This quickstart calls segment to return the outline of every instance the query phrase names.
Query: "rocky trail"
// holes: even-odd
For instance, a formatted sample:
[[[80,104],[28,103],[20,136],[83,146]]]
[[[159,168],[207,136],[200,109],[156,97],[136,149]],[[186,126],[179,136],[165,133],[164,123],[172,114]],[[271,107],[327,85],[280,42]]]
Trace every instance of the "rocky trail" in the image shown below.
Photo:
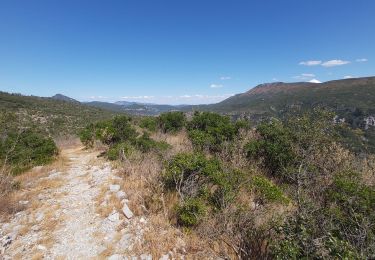
[[[97,158],[98,152],[87,151],[81,147],[62,151],[65,161],[60,169],[52,169],[44,176],[29,183],[20,191],[25,196],[18,202],[24,206],[24,210],[18,212],[10,219],[0,224],[0,259],[143,259],[152,259],[151,253],[138,251],[135,255],[133,248],[137,241],[142,240],[142,235],[148,222],[147,218],[143,216],[135,216],[129,207],[126,191],[121,190],[121,179],[116,174],[116,170],[112,169],[111,165],[103,159]],[[167,254],[161,259],[169,259],[169,255]]]

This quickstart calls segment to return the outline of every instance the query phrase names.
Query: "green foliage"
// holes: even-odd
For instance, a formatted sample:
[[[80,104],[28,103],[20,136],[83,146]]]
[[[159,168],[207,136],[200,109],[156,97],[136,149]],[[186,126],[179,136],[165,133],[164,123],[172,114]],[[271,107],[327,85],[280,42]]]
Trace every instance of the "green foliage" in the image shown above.
[[[120,154],[123,153],[123,155],[128,156],[130,156],[134,150],[134,147],[129,143],[126,142],[122,143],[118,143],[110,147],[107,152],[107,156],[109,160],[116,160],[120,158]]]
[[[8,164],[12,167],[12,174],[18,174],[34,166],[47,164],[52,161],[54,157],[58,154],[58,150],[54,142],[51,138],[45,136],[41,133],[36,132],[30,129],[22,130],[18,132],[11,132],[7,134],[0,145],[0,158],[2,161],[6,159]]]
[[[192,142],[193,146],[199,150],[203,150],[211,148],[215,142],[215,137],[203,131],[195,129],[191,129],[193,130],[189,130],[189,137]]]
[[[272,120],[271,122],[267,122],[260,124],[257,128],[257,132],[261,137],[257,140],[252,140],[245,146],[245,150],[249,158],[263,158],[263,164],[273,175],[278,176],[285,174],[286,170],[295,165],[297,155],[293,149],[293,138],[289,129],[285,127],[280,121],[276,120]]]
[[[217,165],[217,161],[211,161],[206,159],[202,154],[198,153],[194,154],[186,153],[179,153],[170,160],[167,167],[166,171],[163,177],[167,187],[174,189],[173,188],[177,185],[183,184],[185,180],[194,174],[199,176],[200,175],[205,176],[212,173],[212,171],[219,170],[219,166]]]
[[[80,131],[79,136],[81,141],[86,147],[91,148],[93,147],[95,139],[95,129],[93,124],[91,124],[87,126],[87,127]]]
[[[221,163],[216,159],[208,159],[203,154],[181,153],[173,157],[169,162],[163,178],[166,185],[169,191],[177,191],[181,198],[183,207],[181,205],[178,212],[179,224],[187,226],[191,226],[196,224],[196,212],[199,205],[204,205],[207,210],[219,211],[232,203],[237,196],[241,186],[244,182],[245,178],[245,174],[239,170],[223,169]]]
[[[145,129],[146,129],[151,132],[155,132],[157,130],[158,126],[158,119],[155,117],[142,117],[141,121],[140,122],[139,126]]]
[[[329,258],[336,259],[360,259],[362,258],[351,244],[347,241],[340,240],[340,239],[331,235],[330,234],[327,240],[324,245],[328,252]]]
[[[167,132],[171,132],[173,133],[182,130],[182,129],[185,125],[186,119],[184,114],[185,113],[176,111],[174,112],[170,112],[164,113],[159,116],[159,123],[160,127],[165,133]]]
[[[136,138],[137,134],[135,129],[133,128],[131,124],[130,125],[131,118],[127,116],[117,116],[113,119],[111,127],[109,129],[110,133],[112,130],[112,138],[111,142],[115,143],[120,142],[128,141],[132,141]]]
[[[249,121],[247,120],[237,120],[234,125],[235,128],[237,133],[242,129],[247,130],[249,130],[251,127],[251,125]]]
[[[78,134],[87,124],[92,123],[111,118],[115,113],[102,109],[87,106],[78,102],[70,102],[52,99],[53,98],[44,98],[32,96],[23,96],[19,94],[10,94],[0,91],[0,110],[4,110],[18,114],[21,117],[23,126],[33,125],[40,129],[43,129],[43,132],[48,132],[51,136],[56,137],[74,135]]]
[[[288,199],[280,188],[265,177],[259,176],[254,176],[252,179],[252,187],[254,190],[256,194],[258,202],[262,204],[266,202],[271,202],[288,203],[290,199]]]
[[[152,139],[147,133],[143,133],[143,135],[137,138],[135,142],[136,147],[141,151],[145,153],[153,150],[156,151],[164,151],[170,148],[170,146],[168,143],[164,142],[158,142]]]
[[[219,151],[223,142],[226,141],[232,141],[237,133],[235,125],[231,122],[229,117],[220,115],[215,113],[205,112],[200,113],[196,112],[193,117],[191,122],[188,123],[189,136],[194,146],[199,149],[203,149],[206,148],[212,151]]]
[[[202,201],[198,199],[189,199],[187,200],[177,207],[178,224],[179,224],[186,227],[190,227],[195,226],[200,223],[202,219],[206,214],[207,210],[206,207]]]
[[[80,133],[80,138],[83,144],[89,147],[93,145],[95,139],[101,140],[100,141],[105,144],[112,145],[123,142],[135,142],[137,134],[136,130],[133,127],[130,122],[132,118],[122,115],[124,116],[117,116],[110,120],[102,121],[98,122],[95,124],[90,124],[84,129]]]

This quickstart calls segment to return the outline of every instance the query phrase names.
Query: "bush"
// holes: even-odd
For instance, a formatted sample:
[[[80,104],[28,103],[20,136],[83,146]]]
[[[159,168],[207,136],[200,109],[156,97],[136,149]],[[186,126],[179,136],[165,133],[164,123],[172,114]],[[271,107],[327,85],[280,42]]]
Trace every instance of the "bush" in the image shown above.
[[[151,132],[155,132],[156,131],[158,126],[158,122],[157,118],[153,117],[143,117],[139,125],[142,128],[146,129]]]
[[[181,130],[185,125],[186,120],[185,116],[183,112],[179,112],[175,111],[176,112],[170,112],[164,113],[159,116],[159,124],[161,129],[166,133],[166,132],[170,132],[174,133]]]
[[[260,124],[257,128],[257,132],[261,138],[251,141],[245,146],[245,150],[249,158],[263,158],[263,165],[269,170],[271,174],[280,177],[286,174],[287,170],[295,166],[297,156],[293,149],[293,145],[292,136],[288,128],[286,128],[280,121],[274,120],[273,121]]]
[[[178,224],[186,227],[190,227],[195,226],[201,222],[207,211],[206,207],[203,202],[198,199],[189,199],[187,200],[177,207],[177,216]]]
[[[17,132],[9,133],[6,137],[0,148],[0,157],[3,161],[7,155],[7,163],[9,163],[12,168],[12,174],[18,174],[34,166],[47,164],[52,161],[54,157],[58,154],[58,150],[54,142],[50,137],[46,137],[42,134],[34,131],[30,129],[28,129],[18,134]]]
[[[124,142],[126,143],[119,143],[112,146],[108,149],[107,156],[109,160],[115,160],[119,159],[121,154],[123,153],[123,155],[128,156],[130,156],[132,153],[134,149],[132,145],[128,143]]]
[[[82,143],[83,144],[88,148],[92,148],[94,144],[95,139],[95,135],[94,126],[95,125],[91,124],[84,129],[80,131],[79,136]]]
[[[143,135],[141,137],[137,138],[135,144],[138,149],[144,153],[148,152],[152,150],[157,151],[164,151],[171,147],[170,146],[168,143],[164,142],[158,142],[150,138],[149,134],[145,133],[143,133]]]
[[[80,133],[80,138],[83,144],[87,147],[92,147],[95,139],[99,140],[103,143],[111,146],[118,143],[127,142],[131,143],[135,141],[137,135],[136,131],[131,124],[131,118],[123,115],[124,116],[117,116],[110,120],[102,121],[89,125],[84,129]]]
[[[137,135],[136,131],[132,126],[130,123],[131,119],[130,117],[126,116],[116,116],[113,120],[112,124],[113,128],[113,142],[135,141],[134,140]]]
[[[188,125],[189,132],[189,136],[194,146],[199,149],[207,148],[212,151],[217,151],[221,150],[221,146],[224,141],[232,141],[237,133],[236,129],[234,125],[230,120],[229,117],[219,115],[219,114],[208,112],[196,112],[193,117],[192,121]]]
[[[255,192],[256,193],[257,201],[263,204],[266,202],[273,202],[288,203],[289,199],[285,196],[283,192],[280,188],[265,177],[259,176],[254,176],[252,179],[252,183],[251,185]]]
[[[163,177],[164,181],[168,188],[172,189],[175,188],[180,189],[179,192],[183,192],[184,188],[184,185],[186,185],[188,180],[197,182],[212,175],[221,170],[220,164],[217,160],[213,159],[206,159],[204,155],[199,153],[194,154],[188,153],[181,153],[174,156],[169,162],[166,170]]]

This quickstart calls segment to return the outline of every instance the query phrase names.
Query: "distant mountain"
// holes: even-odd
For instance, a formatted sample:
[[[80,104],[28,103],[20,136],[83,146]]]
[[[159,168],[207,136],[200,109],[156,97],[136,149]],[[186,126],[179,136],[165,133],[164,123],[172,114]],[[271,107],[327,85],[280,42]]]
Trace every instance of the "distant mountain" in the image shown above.
[[[362,129],[364,132],[363,140],[366,142],[369,149],[375,152],[375,77],[368,77],[364,78],[359,78],[329,81],[324,83],[308,83],[304,82],[290,83],[285,83],[279,82],[262,84],[255,87],[244,93],[238,94],[218,103],[210,105],[192,106],[189,110],[199,110],[219,112],[231,115],[235,117],[246,117],[255,122],[264,119],[272,117],[282,117],[287,113],[293,113],[319,107],[326,108],[336,113],[337,115],[336,121],[348,123],[354,129]]]
[[[74,99],[64,95],[60,94],[57,94],[53,96],[50,98],[57,100],[71,102],[76,103],[80,103],[80,102]]]
[[[366,113],[375,113],[375,77],[368,77],[366,78],[348,79],[331,81],[323,83],[308,83],[304,82],[290,83],[281,83],[283,82],[261,84],[244,93],[238,94],[218,103],[210,105],[202,106],[203,110],[208,110],[227,113],[244,113],[261,116],[277,115],[293,109],[302,108],[300,109],[320,106],[327,107],[337,112],[360,110]]]
[[[124,112],[135,115],[157,115],[161,113],[171,111],[180,110],[182,106],[164,105],[148,103],[143,103],[124,101],[118,101],[114,103],[104,102],[92,101],[94,102],[89,102],[85,103],[86,105],[96,107],[107,109],[116,112]]]
[[[19,94],[12,94],[0,91],[0,110],[18,115],[22,120],[25,125],[36,124],[40,127],[42,127],[53,137],[76,134],[89,123],[111,118],[117,113],[111,111],[93,107],[90,107],[72,99],[66,99],[60,100],[61,96],[57,96],[57,98],[46,97],[26,96]]]
[[[91,102],[85,102],[84,104],[91,107],[101,108],[104,109],[116,112],[123,112],[125,111],[123,106],[114,103],[104,102],[97,101],[93,101]]]

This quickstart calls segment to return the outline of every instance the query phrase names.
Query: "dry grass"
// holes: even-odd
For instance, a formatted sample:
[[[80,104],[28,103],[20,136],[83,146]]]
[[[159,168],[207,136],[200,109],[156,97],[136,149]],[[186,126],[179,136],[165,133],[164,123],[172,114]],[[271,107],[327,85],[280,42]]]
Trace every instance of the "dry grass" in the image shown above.
[[[186,131],[186,130],[178,132],[175,134],[171,134],[159,132],[153,133],[151,137],[157,141],[163,141],[167,143],[172,146],[171,150],[168,152],[172,155],[174,155],[181,152],[192,152],[193,150],[193,146],[190,140]]]
[[[75,136],[62,136],[54,139],[55,142],[58,148],[62,150],[63,149],[68,149],[80,146],[81,145],[82,145],[79,138]]]
[[[97,205],[96,209],[96,213],[100,214],[101,216],[105,218],[109,216],[113,210],[114,209],[115,209],[119,212],[121,212],[122,206],[122,204],[120,200],[116,197],[115,193],[109,193],[108,190],[108,185],[102,187],[100,192],[96,199]],[[106,201],[106,205],[102,205],[101,203],[103,202]],[[107,194],[109,194],[109,195],[108,199],[106,199]]]
[[[375,185],[375,155],[370,155],[369,157],[364,159],[362,163],[363,167],[363,175],[364,183],[367,185],[371,186]]]
[[[149,252],[153,257],[157,259],[170,251],[175,251],[182,254],[185,246],[185,242],[183,242],[183,234],[177,229],[168,223],[170,222],[165,218],[163,214],[154,214],[149,216],[148,221],[147,227],[143,235],[143,239],[138,243],[134,246],[133,253],[139,254],[143,252]]]
[[[7,191],[2,193],[0,197],[0,218],[4,219],[8,218],[17,212],[25,209],[26,206],[20,205],[18,201],[23,200],[32,201],[27,207],[38,208],[38,201],[34,199],[44,190],[57,188],[64,183],[61,178],[46,179],[52,170],[55,170],[61,172],[65,171],[68,165],[68,160],[65,154],[60,154],[55,161],[48,165],[36,167],[24,173],[13,178],[7,178],[8,180],[5,184],[5,179],[1,177],[2,185],[8,185]],[[20,187],[20,190],[12,190],[8,187],[14,184],[11,183],[18,183]]]
[[[35,250],[35,251],[32,252],[31,256],[31,260],[39,260],[44,259],[44,254],[41,252],[39,252]]]

